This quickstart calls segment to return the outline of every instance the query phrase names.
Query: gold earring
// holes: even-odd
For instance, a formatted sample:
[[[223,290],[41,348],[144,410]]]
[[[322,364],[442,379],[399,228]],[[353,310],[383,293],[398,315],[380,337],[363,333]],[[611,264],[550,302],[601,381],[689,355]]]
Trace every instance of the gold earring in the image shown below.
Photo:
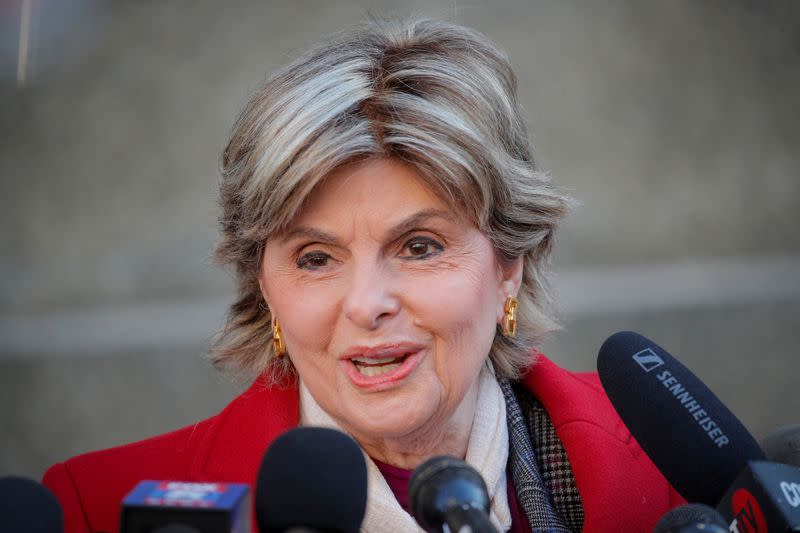
[[[517,328],[517,317],[518,299],[512,296],[508,296],[504,303],[504,307],[503,334],[507,337],[515,337]]]
[[[278,322],[277,318],[273,317],[272,320],[273,342],[274,351],[277,358],[280,358],[284,356],[286,352],[286,348],[284,339],[281,328]]]

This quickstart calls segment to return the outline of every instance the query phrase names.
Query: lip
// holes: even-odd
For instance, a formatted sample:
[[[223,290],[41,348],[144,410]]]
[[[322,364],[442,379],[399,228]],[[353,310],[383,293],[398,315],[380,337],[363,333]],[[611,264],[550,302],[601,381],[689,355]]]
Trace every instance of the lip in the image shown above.
[[[422,359],[424,346],[416,343],[404,342],[383,344],[375,346],[359,346],[348,349],[340,359],[339,362],[352,384],[361,389],[376,390],[386,389],[400,382],[412,373]],[[392,359],[407,355],[404,361],[398,368],[378,376],[367,376],[360,373],[350,359],[361,357],[366,357],[374,359]]]

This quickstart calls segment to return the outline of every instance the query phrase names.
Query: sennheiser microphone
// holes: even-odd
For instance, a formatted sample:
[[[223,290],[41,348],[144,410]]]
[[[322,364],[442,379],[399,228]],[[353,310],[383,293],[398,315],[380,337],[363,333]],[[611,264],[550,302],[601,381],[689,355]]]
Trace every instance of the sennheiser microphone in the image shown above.
[[[363,453],[353,439],[343,433],[332,429],[315,427],[304,427],[291,430],[278,437],[267,450],[259,471],[255,491],[256,520],[261,533],[314,533],[318,532],[357,533],[364,518],[367,496],[367,472]]]
[[[769,460],[775,462],[800,467],[800,424],[794,424],[779,429],[766,437],[761,444],[763,450]]]
[[[669,482],[687,501],[716,506],[749,460],[764,460],[765,456],[755,440],[743,425],[704,384],[701,380],[657,344],[636,333],[621,331],[608,338],[599,350],[598,371],[603,388],[620,417],[641,447]]]
[[[729,523],[729,530],[734,533],[760,533],[768,531],[800,531],[800,469],[787,465],[764,461],[764,454],[744,427],[698,378],[655,343],[635,333],[623,332],[612,336],[602,345],[598,359],[598,370],[603,387],[621,418],[643,449],[662,473],[687,500],[714,505]]]
[[[409,483],[409,505],[411,513],[420,526],[428,533],[498,533],[489,519],[490,501],[484,480],[476,470],[463,461],[453,457],[439,456],[428,460],[415,469]]]
[[[64,533],[62,510],[56,498],[46,487],[32,480],[14,476],[0,478],[0,523],[3,531],[12,531],[16,533]]]
[[[716,510],[704,504],[687,504],[671,509],[661,518],[654,528],[654,533],[728,533],[728,525],[722,515]]]

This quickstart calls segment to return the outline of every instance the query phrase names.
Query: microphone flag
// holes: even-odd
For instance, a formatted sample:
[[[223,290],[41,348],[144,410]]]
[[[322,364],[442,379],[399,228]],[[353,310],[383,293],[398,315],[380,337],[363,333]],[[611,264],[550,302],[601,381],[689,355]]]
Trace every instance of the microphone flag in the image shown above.
[[[159,526],[178,525],[191,527],[202,533],[249,533],[249,485],[236,483],[161,481],[146,480],[141,482],[123,499],[121,515],[121,533],[146,533]]]
[[[734,533],[755,533],[800,531],[800,468],[767,461],[749,461],[723,497],[717,509],[730,523],[729,530]]]

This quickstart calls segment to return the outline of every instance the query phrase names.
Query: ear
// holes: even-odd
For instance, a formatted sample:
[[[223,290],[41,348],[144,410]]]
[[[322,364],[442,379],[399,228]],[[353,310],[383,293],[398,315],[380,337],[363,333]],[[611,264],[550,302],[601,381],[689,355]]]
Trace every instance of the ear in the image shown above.
[[[264,274],[263,267],[260,267],[256,276],[259,286],[261,295],[264,301],[269,309],[269,301],[264,280]]]
[[[510,261],[498,260],[498,273],[499,277],[498,292],[498,299],[497,320],[498,324],[502,323],[505,317],[504,304],[507,297],[517,295],[521,286],[524,264],[522,256]]]

